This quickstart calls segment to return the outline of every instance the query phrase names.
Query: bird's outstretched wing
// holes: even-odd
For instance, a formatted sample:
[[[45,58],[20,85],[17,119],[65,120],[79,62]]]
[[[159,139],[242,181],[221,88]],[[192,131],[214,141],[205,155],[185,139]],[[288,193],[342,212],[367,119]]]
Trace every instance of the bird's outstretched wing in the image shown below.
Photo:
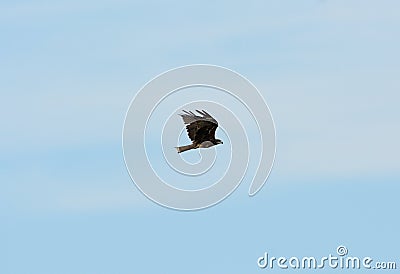
[[[184,114],[180,114],[181,118],[182,117],[185,124],[189,124],[196,121],[208,121],[214,123],[218,125],[218,122],[208,113],[204,110],[201,111],[197,110],[196,111],[203,116],[199,116],[195,114],[191,111],[187,111],[183,110]]]
[[[186,128],[189,137],[193,143],[199,144],[205,141],[215,140],[215,132],[218,126],[218,122],[209,114],[205,111],[195,110],[203,116],[199,116],[190,111],[183,110],[184,114],[179,115],[183,118],[184,123],[187,124]]]

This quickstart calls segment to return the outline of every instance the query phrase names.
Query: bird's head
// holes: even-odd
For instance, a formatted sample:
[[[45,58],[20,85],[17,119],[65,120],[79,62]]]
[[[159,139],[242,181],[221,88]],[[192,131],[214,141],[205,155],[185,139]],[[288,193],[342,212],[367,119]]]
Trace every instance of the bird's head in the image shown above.
[[[219,139],[216,139],[215,142],[216,146],[218,144],[223,144],[223,141]]]

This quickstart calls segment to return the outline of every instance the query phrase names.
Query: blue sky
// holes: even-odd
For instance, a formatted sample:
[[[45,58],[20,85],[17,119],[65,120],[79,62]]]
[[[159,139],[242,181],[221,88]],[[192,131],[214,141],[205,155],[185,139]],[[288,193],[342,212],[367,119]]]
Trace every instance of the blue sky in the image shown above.
[[[369,256],[382,261],[399,261],[398,212],[400,136],[399,121],[400,20],[398,16],[399,3],[394,1],[265,1],[202,3],[165,2],[150,1],[143,3],[120,1],[3,1],[0,5],[0,26],[2,37],[0,56],[0,113],[1,117],[0,178],[3,188],[0,194],[0,273],[255,273],[268,271],[257,268],[256,260],[266,251],[276,256],[326,256],[342,243],[353,256]],[[131,99],[148,80],[168,69],[194,63],[210,63],[230,68],[249,78],[264,96],[273,114],[277,133],[277,151],[274,168],[265,187],[253,199],[247,196],[249,181],[244,181],[235,192],[222,203],[209,209],[195,212],[179,212],[160,207],[143,196],[130,180],[123,161],[121,139],[124,116]]]

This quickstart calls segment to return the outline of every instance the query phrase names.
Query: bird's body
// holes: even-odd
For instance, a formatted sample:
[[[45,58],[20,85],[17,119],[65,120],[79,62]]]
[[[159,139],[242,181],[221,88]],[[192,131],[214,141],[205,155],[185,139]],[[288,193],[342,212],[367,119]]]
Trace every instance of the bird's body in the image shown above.
[[[201,148],[207,148],[219,144],[224,143],[220,140],[215,138],[215,132],[218,126],[218,122],[209,114],[203,110],[202,111],[196,110],[201,116],[199,116],[190,111],[183,110],[184,114],[180,114],[185,124],[188,135],[192,142],[192,144],[184,146],[177,147],[178,154],[179,153],[192,149]]]

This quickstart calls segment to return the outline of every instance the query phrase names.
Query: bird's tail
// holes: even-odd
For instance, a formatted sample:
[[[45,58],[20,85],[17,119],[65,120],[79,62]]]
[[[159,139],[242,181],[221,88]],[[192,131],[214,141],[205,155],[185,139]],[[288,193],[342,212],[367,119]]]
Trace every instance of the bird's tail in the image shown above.
[[[192,144],[184,146],[176,147],[178,153],[179,153],[189,150],[196,148],[196,145],[195,144]]]

